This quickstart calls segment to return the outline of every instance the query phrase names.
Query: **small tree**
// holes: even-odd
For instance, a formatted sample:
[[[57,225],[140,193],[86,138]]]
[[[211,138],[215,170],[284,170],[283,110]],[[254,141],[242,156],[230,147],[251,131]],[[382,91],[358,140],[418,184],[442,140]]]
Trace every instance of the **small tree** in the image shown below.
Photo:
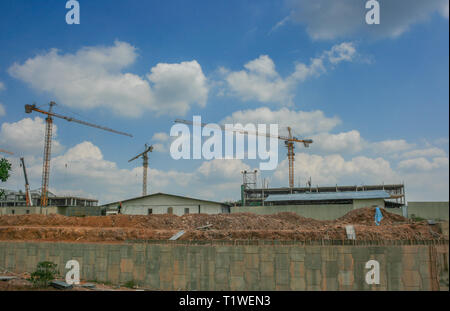
[[[53,281],[56,277],[58,273],[57,269],[57,265],[51,262],[45,261],[44,262],[40,262],[38,263],[36,271],[32,273],[30,279],[33,284],[34,287],[47,287],[51,281]]]
[[[10,176],[9,172],[11,171],[11,164],[7,159],[3,158],[1,159],[0,160],[0,179],[2,182],[6,182]],[[4,190],[2,189],[0,189],[0,200],[4,195]]]

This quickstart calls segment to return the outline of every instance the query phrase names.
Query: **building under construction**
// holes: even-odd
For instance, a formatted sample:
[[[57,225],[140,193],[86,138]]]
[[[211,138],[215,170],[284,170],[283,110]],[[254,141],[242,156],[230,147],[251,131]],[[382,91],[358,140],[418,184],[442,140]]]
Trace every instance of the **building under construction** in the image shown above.
[[[72,196],[58,196],[48,191],[49,198],[48,199],[48,206],[70,207],[92,207],[98,205],[98,200],[94,199],[84,198]],[[0,200],[0,207],[22,207],[27,206],[26,201],[26,196],[24,192],[20,191],[5,190],[5,195]],[[41,190],[30,190],[32,206],[41,206]]]
[[[405,205],[405,193],[403,184],[375,185],[353,186],[327,186],[284,188],[262,188],[250,187],[244,183],[241,188],[241,195],[242,205],[253,206],[265,205],[302,204],[339,204],[346,203],[354,197],[356,192],[362,197],[366,194],[375,194],[375,191],[385,191],[388,195],[385,199],[385,207],[394,208],[399,208]],[[280,200],[273,200],[279,196]],[[318,196],[313,196],[318,193]]]
[[[101,210],[96,199],[84,198],[73,196],[58,196],[48,191],[48,207],[42,207],[41,202],[41,190],[34,190],[30,191],[30,204],[27,204],[26,192],[20,191],[5,190],[5,195],[0,198],[0,215],[14,215],[37,214],[59,214],[67,216],[76,216],[99,215],[101,214]]]
[[[349,186],[311,186],[311,182],[305,187],[268,188],[263,180],[261,189],[257,187],[257,170],[253,171],[243,171],[243,183],[241,187],[241,206],[248,206],[281,205],[304,205],[353,204],[355,200],[367,201],[368,200],[384,200],[383,207],[392,208],[400,208],[406,205],[404,184],[373,185]]]

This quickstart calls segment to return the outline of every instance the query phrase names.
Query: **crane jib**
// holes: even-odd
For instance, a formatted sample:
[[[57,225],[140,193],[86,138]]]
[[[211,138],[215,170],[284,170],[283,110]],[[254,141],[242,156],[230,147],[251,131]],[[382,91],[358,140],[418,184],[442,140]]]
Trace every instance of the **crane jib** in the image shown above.
[[[36,109],[35,105],[25,105],[25,111],[26,113],[30,113],[33,111],[39,112],[51,116],[63,119],[69,122],[73,122],[100,129],[118,134],[130,137],[134,137],[132,135],[124,132],[119,131],[106,127],[83,121],[70,117],[65,116],[57,114],[57,113],[45,111],[37,108]]]

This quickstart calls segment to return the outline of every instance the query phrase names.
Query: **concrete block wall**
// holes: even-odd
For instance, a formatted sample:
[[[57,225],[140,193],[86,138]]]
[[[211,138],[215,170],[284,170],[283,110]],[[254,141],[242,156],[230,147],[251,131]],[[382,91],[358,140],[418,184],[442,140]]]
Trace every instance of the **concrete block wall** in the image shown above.
[[[17,206],[15,207],[0,207],[0,216],[3,215],[16,215],[37,214],[41,214],[46,215],[57,214],[58,212],[58,208],[53,206],[48,206],[50,207],[43,208],[39,206],[33,206],[29,207],[23,206]]]
[[[0,242],[0,268],[19,273],[34,271],[38,261],[51,261],[57,264],[62,276],[68,271],[64,269],[66,261],[76,259],[81,265],[81,279],[89,281],[109,282],[113,284],[123,284],[131,280],[148,289],[169,290],[316,290],[448,290],[448,244],[434,245],[406,245],[372,246],[332,245],[322,246],[293,244],[283,245],[182,244],[172,243],[101,244],[65,243],[6,242]],[[368,271],[365,267],[366,262],[373,258],[380,263],[380,285],[368,285],[365,281],[365,276]]]
[[[414,216],[423,218],[428,219],[442,220],[447,221],[449,220],[449,202],[448,201],[444,202],[408,202],[408,217]]]

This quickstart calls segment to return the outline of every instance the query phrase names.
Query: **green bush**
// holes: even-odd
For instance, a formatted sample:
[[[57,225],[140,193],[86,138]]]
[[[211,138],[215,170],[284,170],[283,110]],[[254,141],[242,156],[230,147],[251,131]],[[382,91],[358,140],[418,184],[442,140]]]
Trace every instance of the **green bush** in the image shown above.
[[[3,159],[0,159],[0,179],[2,182],[6,182],[10,176],[11,167],[11,163],[5,158],[1,158]]]
[[[44,262],[40,262],[38,263],[36,271],[31,274],[30,281],[32,282],[34,287],[46,287],[48,286],[50,282],[54,280],[58,274],[57,267],[57,265],[51,262],[45,261]]]
[[[127,281],[123,286],[127,288],[133,289],[137,287],[139,285],[133,280],[129,280],[131,281]]]

